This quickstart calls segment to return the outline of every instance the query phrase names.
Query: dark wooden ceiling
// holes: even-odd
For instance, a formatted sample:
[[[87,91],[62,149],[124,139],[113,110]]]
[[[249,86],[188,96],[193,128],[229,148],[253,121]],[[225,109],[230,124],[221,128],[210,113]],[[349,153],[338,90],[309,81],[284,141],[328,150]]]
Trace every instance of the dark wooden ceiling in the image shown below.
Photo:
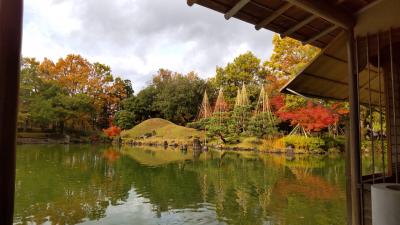
[[[301,8],[282,0],[251,0],[243,6],[233,17],[249,23],[255,25],[259,24],[267,18],[273,18],[272,21],[260,27],[281,34],[283,34],[298,24],[310,18],[305,24],[286,35],[298,40],[318,47],[323,48],[335,38],[340,33],[343,28],[332,23]],[[353,15],[371,3],[376,0],[315,0],[323,3],[321,4],[329,4],[335,7],[336,10],[341,11],[349,15]],[[197,4],[225,14],[231,10],[237,4],[243,0],[187,0],[189,5]],[[273,16],[280,8],[284,8],[283,12],[277,16]],[[291,5],[285,8],[289,4]],[[302,1],[306,0],[298,0]]]

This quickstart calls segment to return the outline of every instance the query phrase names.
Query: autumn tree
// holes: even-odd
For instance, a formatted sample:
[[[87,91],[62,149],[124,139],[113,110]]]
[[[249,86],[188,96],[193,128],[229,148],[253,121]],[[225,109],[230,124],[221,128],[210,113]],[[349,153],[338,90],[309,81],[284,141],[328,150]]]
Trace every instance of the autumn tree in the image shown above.
[[[62,133],[65,127],[75,129],[94,129],[108,127],[110,120],[115,112],[120,108],[120,102],[133,93],[130,81],[119,78],[112,75],[110,67],[100,63],[91,63],[79,55],[69,55],[64,58],[60,58],[56,63],[46,57],[41,63],[32,58],[24,58],[21,68],[21,90],[20,94],[21,104],[19,116],[19,123],[27,124],[29,121],[34,124],[44,127],[55,127]]]
[[[273,53],[270,58],[270,60],[266,61],[264,64],[269,74],[273,74],[277,77],[284,77],[288,76],[290,77],[296,74],[308,64],[319,52],[319,48],[314,47],[310,45],[304,45],[300,42],[291,38],[281,38],[279,35],[275,34],[273,38],[273,47],[274,45]]]
[[[321,131],[329,126],[338,122],[342,115],[336,112],[336,108],[324,101],[319,99],[312,101],[301,96],[291,95],[284,96],[273,90],[280,90],[276,86],[281,86],[300,71],[319,53],[319,49],[310,45],[304,45],[300,42],[290,38],[281,38],[276,34],[273,39],[274,50],[270,60],[264,63],[265,68],[269,74],[274,74],[274,76],[270,76],[270,86],[271,90],[267,92],[271,92],[273,97],[271,100],[273,109],[278,117],[283,121],[287,121],[294,127],[299,126],[307,132],[312,132]]]

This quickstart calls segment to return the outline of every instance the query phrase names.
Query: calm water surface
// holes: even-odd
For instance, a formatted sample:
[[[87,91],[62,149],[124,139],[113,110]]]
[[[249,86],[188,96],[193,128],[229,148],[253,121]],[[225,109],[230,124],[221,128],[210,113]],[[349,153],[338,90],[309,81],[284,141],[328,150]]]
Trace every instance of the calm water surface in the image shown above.
[[[98,146],[80,145],[60,146],[25,145],[18,146],[15,209],[15,224],[93,224],[118,225],[131,224],[138,225],[147,224],[233,224],[256,225],[260,224],[273,225],[341,225],[346,223],[345,200],[344,159],[340,156],[298,156],[291,158],[280,155],[211,151],[199,154],[189,151],[123,147],[119,149]]]

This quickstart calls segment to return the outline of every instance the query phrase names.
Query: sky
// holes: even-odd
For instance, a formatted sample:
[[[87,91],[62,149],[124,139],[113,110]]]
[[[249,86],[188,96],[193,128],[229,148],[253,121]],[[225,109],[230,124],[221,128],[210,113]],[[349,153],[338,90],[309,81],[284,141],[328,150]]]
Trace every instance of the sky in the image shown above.
[[[109,65],[115,75],[131,80],[136,92],[148,85],[153,75],[161,68],[167,69],[185,74],[191,71],[197,72],[202,79],[214,76],[216,66],[224,66],[240,54],[250,51],[263,60],[269,59],[272,52],[272,32],[265,30],[256,31],[252,25],[236,19],[225,20],[222,14],[198,5],[190,7],[186,4],[186,0],[120,0],[116,1],[108,0],[25,0],[22,53],[24,57],[33,57],[41,61],[45,57],[55,61],[69,54],[79,54],[93,62],[99,62]]]

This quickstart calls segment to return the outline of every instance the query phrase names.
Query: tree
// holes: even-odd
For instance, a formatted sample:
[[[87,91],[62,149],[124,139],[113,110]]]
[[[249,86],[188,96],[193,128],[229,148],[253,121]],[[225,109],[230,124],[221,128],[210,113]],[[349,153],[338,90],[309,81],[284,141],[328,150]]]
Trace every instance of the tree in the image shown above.
[[[209,138],[213,138],[218,137],[224,144],[231,143],[238,143],[239,141],[239,135],[236,131],[235,121],[232,118],[231,112],[223,112],[221,113],[214,113],[212,117],[205,119],[201,122],[205,124],[205,130],[207,131],[207,135]]]
[[[281,38],[279,35],[275,34],[273,38],[273,42],[274,48],[272,56],[271,55],[270,60],[265,62],[264,65],[269,73],[279,77],[293,76],[306,66],[319,52],[319,48],[314,47],[310,45],[304,45],[300,42],[291,38]]]
[[[110,67],[106,65],[97,62],[91,63],[79,55],[68,55],[64,58],[61,58],[55,63],[48,59],[46,59],[40,64],[39,69],[42,78],[47,81],[58,85],[71,96],[79,94],[85,94],[91,99],[95,113],[91,114],[95,117],[90,119],[100,128],[108,127],[111,116],[119,109],[120,102],[132,93],[131,83],[118,77],[114,78]]]
[[[162,117],[175,123],[183,125],[195,119],[197,115],[199,106],[202,100],[202,95],[206,88],[206,84],[204,80],[200,79],[196,73],[191,72],[186,75],[183,75],[164,70],[160,70],[153,80],[153,85],[156,90],[156,99],[154,104],[157,109],[161,113]]]
[[[114,118],[113,123],[122,129],[125,130],[132,128],[135,124],[136,121],[135,114],[129,111],[125,110],[121,110],[116,113]]]
[[[216,88],[223,87],[224,89],[225,95],[231,103],[232,103],[237,93],[237,90],[244,84],[248,86],[249,95],[251,100],[254,101],[255,97],[258,93],[258,89],[259,85],[264,83],[266,78],[266,72],[261,64],[261,60],[252,53],[248,52],[237,56],[233,61],[234,62],[229,63],[224,67],[217,67],[215,77],[212,82]]]
[[[56,125],[60,131],[64,131],[64,126],[68,126],[73,129],[92,129],[108,127],[111,117],[120,107],[120,102],[124,99],[133,94],[132,86],[130,81],[113,76],[109,66],[99,63],[91,63],[79,55],[69,55],[64,58],[59,59],[56,63],[45,58],[41,63],[32,58],[24,58],[21,68],[21,89],[20,96],[21,102],[19,118],[19,123],[25,127],[29,122],[44,127]]]
[[[316,100],[313,102],[299,96],[291,95],[282,96],[275,90],[279,90],[279,86],[286,82],[295,75],[309,63],[320,51],[318,48],[308,45],[304,45],[300,42],[290,38],[280,38],[279,35],[275,35],[273,39],[274,49],[273,53],[269,61],[263,63],[268,74],[273,74],[273,76],[268,76],[268,81],[267,91],[272,97],[271,102],[272,108],[280,119],[284,122],[289,121],[292,126],[299,126],[303,128],[308,132],[312,132],[320,131],[325,128],[338,122],[341,116],[335,111],[336,109],[322,100]]]
[[[115,126],[110,126],[109,128],[105,129],[103,129],[103,131],[108,137],[113,138],[119,136],[121,132],[121,129],[119,127]]]
[[[329,109],[320,104],[316,104],[309,101],[307,104],[307,107],[297,109],[297,110],[284,111],[284,110],[278,112],[279,117],[284,121],[289,120],[294,127],[298,125],[305,129],[306,131],[311,132],[321,131],[322,129],[326,128],[330,125],[337,123],[340,119],[340,115]]]
[[[122,109],[132,113],[134,125],[150,118],[161,117],[160,112],[156,109],[155,104],[157,92],[155,86],[150,86],[140,91],[136,96],[133,96],[126,99],[121,102]]]
[[[43,84],[42,80],[38,77],[37,69],[40,63],[34,58],[23,58],[22,60],[20,78],[19,102],[18,124],[23,127],[25,131],[32,117],[30,112],[29,107],[32,101],[37,95],[40,90],[43,90]]]
[[[277,125],[279,120],[273,116],[273,118],[271,121],[271,116],[268,112],[265,112],[257,114],[256,115],[252,117],[248,123],[248,127],[249,133],[252,137],[253,136],[260,138],[267,137],[272,137],[278,133]]]

